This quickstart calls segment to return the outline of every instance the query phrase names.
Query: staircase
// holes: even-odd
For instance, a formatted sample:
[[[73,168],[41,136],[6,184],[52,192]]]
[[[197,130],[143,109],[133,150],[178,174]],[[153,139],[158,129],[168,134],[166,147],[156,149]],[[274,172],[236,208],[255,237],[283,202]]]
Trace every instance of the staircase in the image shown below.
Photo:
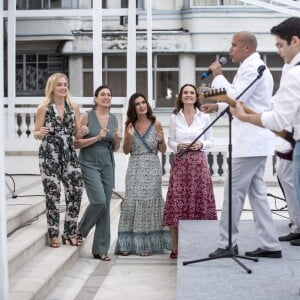
[[[9,300],[20,300],[45,299],[50,292],[54,289],[60,280],[72,267],[78,261],[81,251],[80,247],[74,247],[67,245],[63,245],[57,249],[52,248],[48,246],[48,241],[45,210],[45,204],[40,177],[28,174],[23,176],[12,176],[6,180],[8,193],[6,194],[7,212],[8,250],[9,286]],[[115,228],[118,221],[121,199],[115,194],[111,202],[111,219],[112,227]],[[88,202],[86,194],[84,192],[81,208],[81,214],[83,213]],[[64,211],[63,205],[60,217],[60,229],[63,229]],[[89,245],[93,236],[92,231],[84,242]],[[17,188],[15,192],[11,189],[12,181]]]
[[[290,16],[295,16],[300,17],[300,4],[299,0],[243,0],[242,2],[256,6],[261,7],[281,13]]]

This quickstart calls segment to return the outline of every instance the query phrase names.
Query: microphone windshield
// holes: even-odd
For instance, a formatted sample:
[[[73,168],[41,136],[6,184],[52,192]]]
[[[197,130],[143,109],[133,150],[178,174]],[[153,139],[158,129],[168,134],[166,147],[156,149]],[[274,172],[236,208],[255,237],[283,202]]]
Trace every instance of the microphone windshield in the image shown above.
[[[219,60],[220,64],[223,65],[227,63],[227,58],[225,57],[221,57]]]
[[[260,65],[257,70],[258,74],[258,78],[261,78],[263,74],[264,70],[265,72],[266,66],[264,65]]]
[[[265,71],[266,67],[265,65],[260,65],[257,70],[258,73],[261,73]]]

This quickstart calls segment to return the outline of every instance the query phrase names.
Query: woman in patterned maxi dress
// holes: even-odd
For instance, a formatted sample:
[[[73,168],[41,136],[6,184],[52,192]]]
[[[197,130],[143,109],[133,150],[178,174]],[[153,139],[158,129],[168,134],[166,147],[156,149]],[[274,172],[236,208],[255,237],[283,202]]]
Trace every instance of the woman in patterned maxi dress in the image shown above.
[[[171,250],[171,242],[169,230],[162,227],[162,221],[164,205],[164,201],[162,197],[162,171],[157,151],[166,152],[166,146],[161,124],[152,113],[152,110],[144,95],[136,93],[130,97],[128,109],[123,149],[125,154],[130,153],[129,161],[126,176],[126,183],[125,198],[122,204],[118,233],[118,237],[116,249],[116,254],[126,255],[135,254],[143,256],[147,256],[153,253],[162,253],[166,250]]]
[[[65,215],[64,230],[62,237],[63,244],[67,241],[71,246],[79,246],[82,244],[76,240],[76,235],[77,221],[80,208],[83,185],[82,177],[74,145],[74,136],[80,137],[87,133],[87,127],[80,127],[80,123],[79,108],[77,104],[71,101],[68,89],[68,80],[65,74],[59,73],[54,73],[49,78],[45,90],[46,98],[39,106],[36,113],[36,118],[34,132],[34,138],[42,140],[39,150],[39,164],[46,201],[46,209],[48,228],[48,232],[50,239],[50,246],[54,248],[60,247],[60,243],[58,238],[59,234],[60,195],[61,191],[60,183],[63,182],[65,193],[66,211]]]
[[[212,133],[210,129],[185,152],[183,156],[179,157],[178,152],[186,149],[205,128],[209,125],[210,121],[209,116],[200,111],[200,104],[196,87],[190,84],[186,84],[181,87],[170,122],[169,131],[168,145],[175,153],[172,165],[163,220],[163,226],[170,227],[173,245],[170,257],[175,260],[178,255],[178,220],[216,220],[217,216],[212,181],[206,155],[204,151],[212,147]]]

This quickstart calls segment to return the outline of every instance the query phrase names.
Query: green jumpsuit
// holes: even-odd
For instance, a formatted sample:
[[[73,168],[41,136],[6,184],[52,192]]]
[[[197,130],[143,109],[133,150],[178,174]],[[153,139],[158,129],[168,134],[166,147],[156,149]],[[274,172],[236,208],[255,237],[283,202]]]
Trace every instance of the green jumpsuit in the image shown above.
[[[95,224],[95,230],[92,249],[93,255],[100,255],[107,254],[110,244],[110,203],[112,192],[114,185],[114,161],[112,145],[115,134],[116,124],[116,117],[110,113],[107,127],[109,131],[106,136],[99,141],[87,147],[80,150],[79,157],[83,177],[88,198],[90,203],[86,209],[82,218],[78,225],[78,229],[82,236],[86,237]],[[88,113],[88,122],[89,134],[84,137],[89,138],[98,135],[99,131],[102,129],[94,110],[90,110]]]

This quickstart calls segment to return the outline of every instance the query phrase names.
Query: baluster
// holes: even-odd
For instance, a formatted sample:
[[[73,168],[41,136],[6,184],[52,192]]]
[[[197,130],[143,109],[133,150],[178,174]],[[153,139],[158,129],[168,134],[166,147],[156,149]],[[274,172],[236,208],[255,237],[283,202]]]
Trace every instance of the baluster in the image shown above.
[[[217,159],[218,169],[217,173],[218,173],[221,178],[224,172],[223,166],[224,160],[223,155],[220,151],[217,155]]]
[[[173,153],[167,152],[162,156],[163,172],[163,182],[168,182],[170,174],[171,165],[170,158],[171,157],[173,156]]]
[[[21,126],[20,124],[21,133],[20,138],[25,139],[27,137],[26,133],[27,129],[26,118],[26,113],[22,113],[21,116]]]
[[[210,151],[207,155],[207,158],[209,166],[211,176],[213,176],[214,172],[213,168],[214,158],[212,153]]]
[[[33,137],[34,127],[35,118],[35,114],[34,113],[30,113],[29,116],[29,124],[28,128],[30,133],[29,133],[28,137]]]
[[[21,138],[20,137],[22,133],[21,129],[22,119],[21,114],[18,113],[16,116],[16,132],[17,138]]]

